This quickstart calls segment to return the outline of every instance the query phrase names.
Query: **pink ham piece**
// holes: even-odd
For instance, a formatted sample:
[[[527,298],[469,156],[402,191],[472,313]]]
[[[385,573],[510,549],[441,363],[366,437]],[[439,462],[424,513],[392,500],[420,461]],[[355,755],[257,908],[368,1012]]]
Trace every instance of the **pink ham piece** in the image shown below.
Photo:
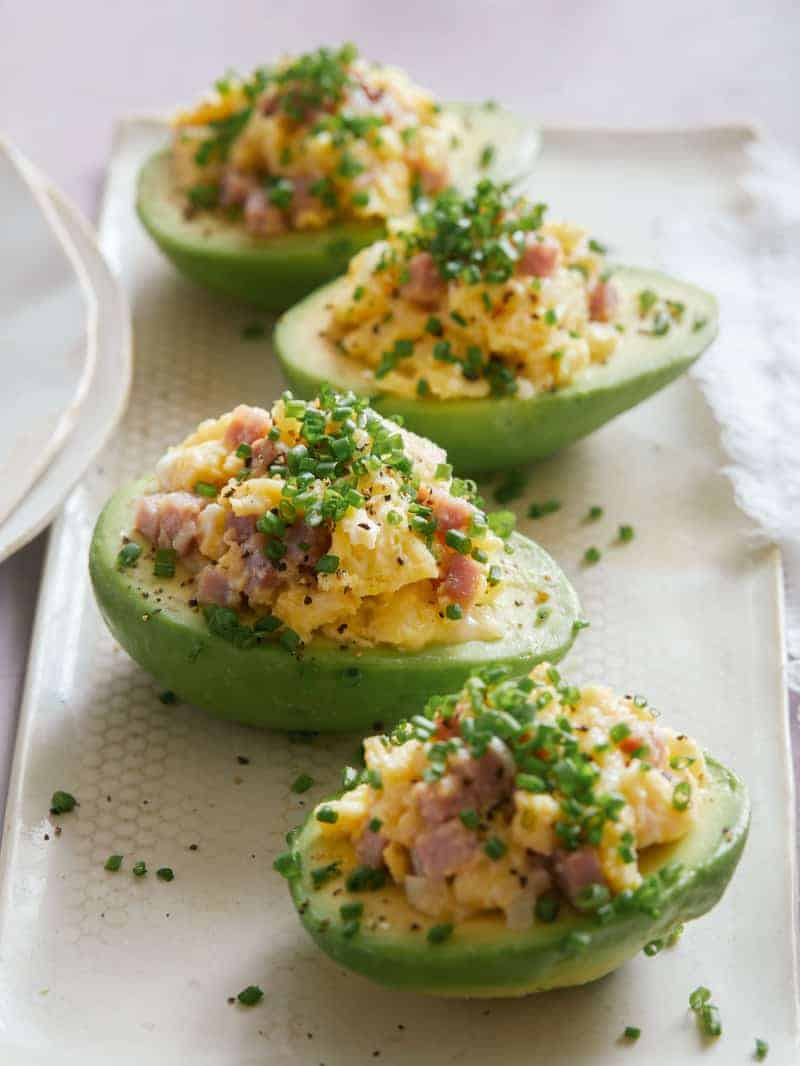
[[[416,874],[429,878],[442,878],[456,873],[469,863],[478,850],[478,841],[475,833],[465,827],[459,819],[453,819],[420,833],[411,852],[412,864]]]
[[[558,243],[551,239],[538,240],[530,237],[517,265],[517,272],[523,276],[548,277],[552,275],[559,265],[561,252]]]
[[[401,286],[400,291],[402,297],[425,308],[432,309],[438,305],[446,293],[446,284],[440,275],[434,260],[429,252],[419,252],[408,261],[408,271],[409,279]]]
[[[287,228],[282,212],[277,206],[269,202],[265,191],[261,188],[255,186],[247,195],[244,205],[244,220],[247,231],[254,236],[265,237],[276,236],[285,232]]]
[[[272,421],[268,412],[263,409],[242,404],[234,409],[232,419],[226,430],[224,441],[225,447],[231,450],[236,449],[240,443],[252,444],[267,434],[272,427]]]
[[[187,492],[170,492],[145,495],[138,502],[135,518],[135,528],[158,548],[172,548],[181,556],[186,555],[194,549],[198,540],[197,517],[209,501]]]
[[[573,903],[581,891],[594,884],[606,884],[595,847],[585,846],[574,851],[557,850],[554,854],[553,865],[553,874],[563,894]]]
[[[331,534],[327,527],[323,525],[314,527],[310,526],[303,521],[299,521],[287,529],[284,540],[287,549],[284,561],[288,567],[294,570],[313,567],[326,552],[331,542]]]
[[[494,737],[481,758],[476,760],[463,749],[450,758],[447,771],[438,782],[421,782],[415,786],[417,807],[423,819],[431,825],[442,823],[454,818],[464,809],[488,811],[509,796],[512,792],[515,769],[513,757],[504,742]]]
[[[267,474],[270,466],[274,463],[278,455],[285,453],[285,445],[273,441],[268,438],[262,438],[252,442],[251,451],[251,458],[249,469],[253,475],[262,476]]]
[[[249,194],[255,186],[254,178],[232,167],[227,167],[222,174],[220,192],[220,202],[223,207],[229,207],[240,206],[244,204]]]
[[[440,595],[445,599],[467,608],[473,604],[478,589],[481,573],[479,564],[470,557],[456,552],[450,552],[445,557],[442,564],[443,579],[439,587]]]
[[[592,321],[610,322],[619,304],[618,292],[611,282],[598,281],[592,290],[589,297],[589,313]]]
[[[442,191],[447,187],[448,181],[448,173],[446,168],[435,168],[423,166],[418,171],[418,177],[423,193],[427,196],[432,196]]]
[[[356,856],[361,864],[377,868],[383,865],[383,851],[388,842],[385,836],[379,832],[374,832],[367,828],[355,844]]]
[[[196,589],[196,598],[200,604],[213,604],[224,607],[235,608],[239,606],[240,600],[240,593],[233,588],[224,572],[216,566],[209,564],[203,568],[197,578]]]
[[[422,504],[431,508],[436,519],[438,532],[442,535],[450,529],[467,530],[474,511],[470,504],[462,498],[452,496],[447,492],[435,487],[422,486],[418,493],[418,501]]]

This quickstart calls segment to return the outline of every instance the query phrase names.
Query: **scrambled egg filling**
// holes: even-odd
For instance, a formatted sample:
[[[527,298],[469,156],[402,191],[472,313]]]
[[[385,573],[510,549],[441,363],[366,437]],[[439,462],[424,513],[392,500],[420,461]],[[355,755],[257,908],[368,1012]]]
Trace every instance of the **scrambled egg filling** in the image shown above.
[[[407,212],[417,194],[438,192],[448,184],[448,155],[461,134],[459,119],[444,112],[430,94],[412,83],[401,70],[365,62],[350,44],[337,50],[323,49],[297,57],[284,58],[271,68],[260,68],[247,80],[231,76],[217,83],[213,97],[176,118],[173,157],[175,181],[194,208],[223,208],[234,214],[243,210],[246,226],[254,235],[267,236],[290,229],[315,229],[341,218],[384,219]]]
[[[613,913],[614,899],[624,892],[629,902],[652,892],[639,871],[638,855],[651,845],[676,841],[692,829],[708,783],[704,758],[695,740],[660,725],[642,697],[617,696],[610,688],[592,684],[579,689],[563,682],[556,670],[545,663],[520,682],[505,679],[502,668],[491,667],[471,679],[459,696],[433,699],[424,717],[402,725],[390,736],[373,736],[364,742],[366,769],[360,781],[340,798],[316,808],[319,832],[351,841],[362,864],[382,869],[404,889],[410,904],[427,915],[458,921],[483,911],[502,910],[510,926],[524,928],[535,920],[552,921],[564,899],[583,912]]]
[[[485,179],[469,198],[449,191],[442,194],[414,222],[395,225],[393,236],[363,250],[352,259],[346,278],[331,299],[325,335],[342,354],[373,368],[380,389],[394,394],[444,399],[512,395],[526,396],[567,386],[586,366],[610,359],[625,328],[626,308],[604,269],[603,247],[572,223],[544,221],[545,204],[531,204]]]
[[[194,583],[193,599],[205,606],[210,625],[224,635],[241,636],[235,612],[246,610],[259,640],[273,633],[292,649],[318,634],[341,643],[387,644],[412,650],[429,644],[500,638],[503,627],[494,603],[502,583],[503,540],[491,530],[495,522],[472,502],[473,484],[454,478],[442,449],[375,414],[361,398],[325,391],[311,404],[287,394],[269,411],[243,405],[217,419],[205,421],[179,445],[169,449],[156,466],[157,489],[139,499],[134,526],[156,549],[156,572],[180,561]]]

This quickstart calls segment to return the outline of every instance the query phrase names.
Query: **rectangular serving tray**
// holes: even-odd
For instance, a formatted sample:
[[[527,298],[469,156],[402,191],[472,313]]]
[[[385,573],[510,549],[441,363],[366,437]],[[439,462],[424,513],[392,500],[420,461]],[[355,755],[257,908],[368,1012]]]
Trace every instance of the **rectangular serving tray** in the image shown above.
[[[658,1064],[748,1062],[757,1036],[769,1041],[772,1066],[797,1062],[794,810],[782,652],[780,564],[777,551],[754,547],[751,525],[734,504],[715,425],[696,384],[687,378],[531,473],[527,495],[513,505],[522,517],[530,500],[560,499],[561,510],[537,522],[521,517],[520,527],[549,548],[574,580],[590,623],[561,672],[580,680],[599,679],[647,696],[669,722],[697,736],[748,782],[754,803],[751,839],[730,890],[713,914],[689,926],[677,947],[633,962],[597,984],[519,1001],[448,1002],[388,991],[342,971],[317,952],[295,918],[284,883],[270,868],[285,833],[334,784],[341,764],[355,758],[356,738],[305,742],[218,722],[184,705],[164,706],[155,684],[116,646],[97,615],[85,571],[92,522],[116,484],[149,468],[165,447],[205,418],[245,401],[268,405],[283,388],[267,340],[244,340],[241,328],[265,317],[208,297],[176,276],[140,230],[133,208],[136,170],[168,134],[155,120],[131,120],[118,126],[100,230],[103,247],[122,277],[133,305],[137,362],[130,410],[106,454],[70,498],[51,535],[22,713],[0,865],[0,1062],[15,1066],[72,1066],[316,1064],[406,1063],[611,1064],[627,1055]],[[699,221],[739,211],[750,132],[740,129],[651,132],[549,129],[531,194],[550,203],[552,214],[585,222],[599,239],[613,240],[616,261],[660,265],[669,220]],[[707,1045],[687,1007],[689,992],[701,983],[710,987],[723,1019],[723,1037]],[[49,796],[58,787],[75,793],[81,808],[56,820],[48,815]],[[249,983],[264,988],[264,1002],[250,1010],[227,1001]],[[315,790],[298,797],[288,787],[301,770],[315,777]],[[112,851],[126,855],[126,870],[107,874],[102,864]],[[583,569],[580,557],[592,543],[604,553],[599,565]],[[619,1042],[627,1024],[643,1030],[635,1050]],[[636,527],[631,545],[612,544],[622,522]],[[591,503],[605,507],[604,519],[588,527],[582,519]],[[176,871],[173,883],[158,882],[151,871],[166,864]],[[152,873],[138,880],[128,870],[144,858]]]

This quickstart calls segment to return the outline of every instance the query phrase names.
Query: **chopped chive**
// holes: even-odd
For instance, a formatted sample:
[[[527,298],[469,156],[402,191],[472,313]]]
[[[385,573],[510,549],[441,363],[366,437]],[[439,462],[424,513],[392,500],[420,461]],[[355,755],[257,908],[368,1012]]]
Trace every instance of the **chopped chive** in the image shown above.
[[[477,812],[473,809],[468,809],[466,810],[462,810],[459,815],[460,820],[465,827],[469,829],[476,830],[479,828],[480,820]]]
[[[369,831],[373,833],[378,833],[382,827],[383,824],[380,818],[373,817],[368,824]]]
[[[601,518],[605,510],[600,505],[592,505],[589,510],[586,517],[587,521],[595,521]]]
[[[283,877],[290,878],[299,872],[297,859],[292,852],[288,851],[278,855],[273,862],[273,869]]]
[[[112,854],[107,859],[104,865],[104,869],[111,872],[116,872],[120,870],[124,856],[120,854]]]
[[[588,243],[590,250],[599,254],[606,254],[608,250],[607,246],[592,237]]]
[[[428,396],[430,392],[430,388],[429,384],[425,378],[420,378],[417,383],[416,390],[418,396],[423,397]]]
[[[62,790],[56,790],[52,796],[49,810],[51,814],[59,815],[73,811],[78,802],[72,794]]]
[[[166,690],[161,692],[158,697],[160,702],[165,705],[174,705],[177,701],[177,696],[172,690]]]
[[[386,883],[386,873],[384,869],[366,865],[362,865],[355,868],[348,876],[346,882],[346,887],[349,892],[370,891],[380,890]]]
[[[436,468],[434,476],[436,480],[448,480],[452,477],[453,469],[452,465],[448,463],[439,463]]]
[[[290,628],[284,629],[279,638],[279,641],[286,650],[293,653],[302,643],[300,636],[295,631]]]
[[[652,957],[660,953],[664,946],[664,941],[661,939],[655,939],[645,944],[643,951],[647,957]]]
[[[519,470],[511,470],[505,476],[503,480],[494,491],[494,499],[499,503],[507,503],[521,496],[525,490],[527,479],[525,475]]]
[[[591,565],[595,564],[601,559],[601,552],[594,546],[590,546],[584,553],[583,559],[584,563]]]
[[[363,914],[364,908],[364,903],[360,901],[354,901],[340,905],[340,915],[345,920],[359,919]]]
[[[630,542],[634,537],[634,530],[632,526],[628,525],[620,525],[618,528],[618,539],[623,543]]]
[[[168,867],[162,867],[157,870],[156,875],[158,879],[167,882],[173,881],[175,876],[173,870]]]
[[[194,494],[209,498],[216,498],[218,494],[217,486],[207,482],[199,481],[194,484]]]
[[[558,319],[557,311],[553,308],[548,308],[545,312],[543,317],[546,324],[553,326],[557,325]]]
[[[540,921],[546,923],[552,923],[557,917],[560,910],[560,898],[554,893],[544,893],[537,898],[534,910],[535,917]]]
[[[458,603],[449,603],[446,608],[446,615],[449,620],[461,620],[463,617],[463,609]]]
[[[709,989],[703,986],[699,986],[690,993],[689,1001],[689,1005],[692,1010],[696,1012],[700,1010],[704,1005],[710,1001],[711,993]]]
[[[623,1033],[623,1037],[628,1040],[634,1041],[638,1040],[641,1035],[641,1030],[639,1027],[631,1026],[627,1026]]]
[[[641,290],[638,297],[640,315],[643,317],[654,307],[658,300],[657,293],[649,289]]]
[[[479,164],[482,169],[486,169],[491,166],[496,154],[496,149],[494,145],[488,142],[483,148],[480,154],[479,160]]]
[[[672,803],[673,808],[679,811],[685,811],[689,807],[691,800],[691,784],[687,781],[680,781],[673,790]]]
[[[316,564],[315,569],[317,573],[335,573],[338,569],[340,560],[338,556],[331,554],[325,554],[320,558]]]
[[[129,542],[122,547],[118,553],[117,558],[117,565],[121,568],[134,566],[141,554],[141,546],[134,542]]]
[[[296,794],[301,794],[309,790],[314,784],[314,779],[309,775],[305,773],[301,773],[294,780],[290,787],[291,791]]]
[[[258,986],[250,985],[239,992],[237,996],[238,1001],[244,1006],[251,1007],[257,1004],[263,999],[264,995],[263,990]]]
[[[324,866],[313,869],[311,873],[312,884],[315,889],[319,889],[330,880],[340,875],[341,871],[341,863],[337,860]]]
[[[539,519],[559,510],[561,506],[561,502],[555,499],[551,499],[546,501],[532,503],[527,510],[527,517],[534,519]]]
[[[445,543],[459,553],[465,555],[469,554],[472,549],[472,543],[469,537],[459,530],[455,529],[448,529],[445,534]]]
[[[318,809],[315,816],[317,821],[330,824],[337,823],[339,815],[332,807],[325,806]]]
[[[142,877],[146,875],[147,871],[146,863],[142,860],[139,860],[133,865],[132,870],[133,875],[137,877]]]
[[[573,622],[572,627],[573,633],[576,633],[586,628],[590,627],[591,623],[585,620],[577,619]]]
[[[428,942],[432,944],[439,944],[449,939],[453,932],[454,928],[453,923],[440,923],[430,927],[427,932],[426,937]]]
[[[241,442],[236,448],[235,455],[240,458],[245,459],[251,458],[252,454],[252,449],[251,445],[245,442]]]
[[[760,1038],[756,1038],[755,1043],[755,1059],[760,1062],[765,1060],[769,1051],[769,1046],[767,1042]]]
[[[170,578],[174,578],[177,558],[177,552],[173,549],[157,549],[155,555],[153,571],[154,576],[159,577]]]
[[[609,729],[609,736],[612,741],[617,744],[624,740],[631,735],[631,730],[629,725],[624,722],[619,722]]]
[[[487,856],[494,861],[498,860],[507,852],[507,847],[504,841],[495,835],[489,838],[484,846],[484,851]]]

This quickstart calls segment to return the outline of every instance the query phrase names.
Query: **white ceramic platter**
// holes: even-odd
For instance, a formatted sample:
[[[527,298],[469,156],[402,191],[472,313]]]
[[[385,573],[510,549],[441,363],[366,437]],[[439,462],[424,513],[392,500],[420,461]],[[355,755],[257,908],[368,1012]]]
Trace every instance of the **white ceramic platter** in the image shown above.
[[[13,200],[4,199],[12,225],[2,238],[3,259],[1,293],[13,314],[0,309],[2,388],[0,392],[0,417],[3,429],[0,445],[0,467],[4,488],[0,496],[0,561],[19,549],[49,523],[78,479],[100,452],[124,411],[132,374],[130,324],[126,297],[100,252],[94,234],[78,212],[19,153],[0,142],[0,181]],[[44,447],[30,440],[30,435],[46,438]]]
[[[112,643],[93,605],[84,563],[92,522],[113,485],[147,467],[198,420],[244,400],[267,404],[282,387],[266,340],[243,341],[242,326],[264,318],[205,296],[175,275],[137,226],[133,206],[136,167],[165,137],[160,124],[138,120],[119,128],[101,229],[103,247],[117,265],[133,304],[138,358],[131,408],[102,462],[73,494],[52,535],[23,709],[0,870],[0,1061],[20,1066],[134,1066],[211,1066],[484,1063],[603,1066],[627,1061],[726,1064],[750,1061],[756,1036],[769,1040],[771,1066],[797,1062],[792,793],[782,671],[779,560],[772,550],[756,550],[722,473],[716,428],[693,381],[684,380],[578,446],[535,469],[526,500],[561,498],[559,513],[520,525],[552,549],[579,587],[591,625],[563,670],[576,679],[603,678],[627,691],[643,691],[669,720],[702,738],[750,783],[754,812],[751,839],[730,890],[715,912],[690,927],[678,946],[651,959],[643,956],[594,986],[509,1003],[444,1002],[387,991],[343,972],[316,951],[295,919],[284,884],[270,868],[285,833],[334,782],[356,747],[353,738],[299,742],[214,721],[185,706],[162,706],[155,685]],[[645,134],[561,130],[547,134],[535,193],[613,242],[619,258],[658,263],[665,218],[737,210],[748,135],[743,131]],[[711,988],[725,1024],[722,1039],[706,1047],[686,1006],[690,991],[702,982]],[[102,870],[111,852],[176,870],[173,883]],[[55,788],[67,788],[81,801],[57,837],[46,810]],[[251,1010],[226,1001],[251,982],[265,989],[265,1001]],[[288,788],[300,770],[314,775],[316,790],[298,798]],[[635,526],[635,540],[624,548],[611,545],[620,522]],[[592,542],[604,551],[600,564],[584,571],[579,558]],[[581,519],[593,502],[605,506],[605,519],[589,528]],[[626,1024],[643,1029],[636,1048],[620,1046]]]

